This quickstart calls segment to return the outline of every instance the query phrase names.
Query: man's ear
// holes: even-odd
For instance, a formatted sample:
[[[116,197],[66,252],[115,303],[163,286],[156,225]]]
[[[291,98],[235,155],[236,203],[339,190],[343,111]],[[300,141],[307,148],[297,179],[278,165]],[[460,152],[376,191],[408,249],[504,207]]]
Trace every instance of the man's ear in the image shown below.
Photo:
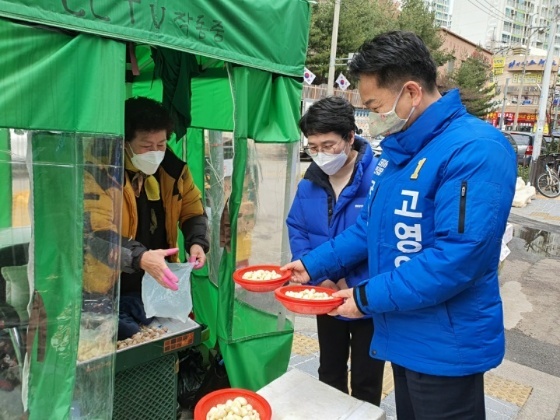
[[[424,93],[422,88],[418,83],[413,81],[414,82],[411,82],[405,86],[405,91],[409,96],[410,94],[412,104],[414,107],[418,107],[422,100]]]

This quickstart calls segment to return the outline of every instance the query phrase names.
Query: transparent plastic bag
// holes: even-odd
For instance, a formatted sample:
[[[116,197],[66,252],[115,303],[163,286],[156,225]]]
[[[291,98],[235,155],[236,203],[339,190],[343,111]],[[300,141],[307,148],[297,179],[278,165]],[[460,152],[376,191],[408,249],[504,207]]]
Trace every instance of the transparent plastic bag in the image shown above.
[[[147,319],[156,316],[176,319],[182,322],[186,322],[192,309],[192,303],[190,279],[190,274],[193,268],[193,263],[167,263],[168,267],[178,278],[178,290],[174,291],[163,287],[151,276],[145,272],[142,283],[142,299]]]

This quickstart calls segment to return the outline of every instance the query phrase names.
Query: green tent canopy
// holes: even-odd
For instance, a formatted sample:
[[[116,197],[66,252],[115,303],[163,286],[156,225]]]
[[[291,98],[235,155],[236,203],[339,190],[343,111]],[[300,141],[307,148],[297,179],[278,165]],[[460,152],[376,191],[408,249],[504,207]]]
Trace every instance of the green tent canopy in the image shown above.
[[[155,3],[136,1],[93,0],[86,2],[67,0],[0,0],[0,16],[93,34],[125,41],[164,47],[180,51],[184,51],[281,74],[302,77],[307,47],[309,20],[309,6],[307,0],[278,0],[274,1],[252,0],[237,1],[227,0],[214,0],[210,2],[205,0],[166,0]]]
[[[187,162],[204,197],[211,225],[211,249],[207,265],[192,277],[193,305],[197,321],[209,326],[211,337],[207,345],[220,344],[232,386],[258,389],[285,372],[291,349],[293,325],[281,306],[268,294],[258,296],[236,288],[231,275],[240,264],[285,263],[289,258],[284,221],[295,186],[300,134],[298,128],[303,72],[309,25],[309,4],[304,0],[192,1],[169,0],[152,4],[134,1],[93,0],[87,3],[69,0],[0,0],[0,91],[0,197],[13,205],[0,208],[0,244],[31,241],[27,274],[30,286],[31,314],[46,314],[47,325],[31,330],[22,398],[30,418],[67,418],[77,410],[93,419],[111,417],[115,360],[86,375],[77,368],[84,339],[81,335],[83,278],[87,275],[87,220],[83,220],[84,181],[90,167],[103,168],[109,179],[122,177],[123,103],[128,96],[145,95],[162,101],[183,124],[187,134],[169,145]],[[28,178],[22,179],[15,169],[22,163],[15,154],[14,133],[23,130],[27,137]],[[18,236],[28,210],[32,236],[22,239]],[[27,187],[29,206],[18,202]],[[107,296],[114,301],[118,295],[116,286]],[[231,226],[231,235],[222,235],[226,224]]]

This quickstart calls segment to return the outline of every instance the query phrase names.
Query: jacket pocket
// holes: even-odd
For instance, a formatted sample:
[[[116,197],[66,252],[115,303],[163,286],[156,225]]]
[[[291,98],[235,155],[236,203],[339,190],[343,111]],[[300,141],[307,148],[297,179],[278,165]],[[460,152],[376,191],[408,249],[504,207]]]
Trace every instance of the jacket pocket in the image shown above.
[[[436,306],[436,312],[439,323],[443,329],[442,331],[450,334],[454,335],[454,330],[452,321],[449,313],[448,308],[446,303],[442,303]]]
[[[467,200],[467,196],[468,186],[467,181],[461,181],[460,196],[459,214],[458,223],[458,233],[464,233],[465,229],[466,206]]]

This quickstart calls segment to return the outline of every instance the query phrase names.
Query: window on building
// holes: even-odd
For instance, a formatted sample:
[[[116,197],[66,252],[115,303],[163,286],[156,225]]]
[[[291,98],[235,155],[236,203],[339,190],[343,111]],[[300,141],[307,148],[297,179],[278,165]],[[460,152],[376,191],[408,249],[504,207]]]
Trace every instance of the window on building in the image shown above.
[[[454,70],[455,64],[455,60],[453,59],[447,63],[447,70],[448,74],[451,74]]]

